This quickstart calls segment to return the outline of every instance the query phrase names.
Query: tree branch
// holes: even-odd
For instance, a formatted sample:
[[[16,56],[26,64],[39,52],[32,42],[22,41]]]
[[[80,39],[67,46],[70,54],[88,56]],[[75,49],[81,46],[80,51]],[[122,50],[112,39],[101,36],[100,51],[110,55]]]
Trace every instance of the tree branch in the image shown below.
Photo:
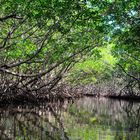
[[[43,72],[35,74],[29,74],[31,75],[27,74],[24,74],[12,72],[7,69],[3,68],[0,68],[0,71],[4,73],[10,74],[14,76],[23,77],[29,78],[36,77],[41,77],[50,72],[55,68],[62,64],[63,63],[71,59],[72,58],[73,58],[80,53],[90,48],[94,49],[92,47],[94,46],[88,46],[84,48],[73,54],[67,58],[66,58],[61,61],[60,61],[53,66],[49,68],[49,69]]]
[[[135,77],[135,76],[132,75],[126,72],[124,68],[119,64],[117,64],[123,71],[126,75],[134,79],[139,82],[140,82],[140,79]]]
[[[23,19],[23,18],[18,16],[15,14],[10,14],[12,15],[3,16],[5,17],[0,17],[0,21],[2,22],[9,19]]]

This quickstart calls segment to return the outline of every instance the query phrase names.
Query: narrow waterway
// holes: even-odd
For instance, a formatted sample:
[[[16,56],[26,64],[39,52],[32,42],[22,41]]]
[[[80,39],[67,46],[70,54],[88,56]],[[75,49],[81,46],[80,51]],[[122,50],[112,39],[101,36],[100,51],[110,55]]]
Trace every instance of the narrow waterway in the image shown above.
[[[103,98],[93,98],[85,97],[73,102],[75,103],[66,101],[63,103],[59,103],[47,105],[41,105],[36,107],[30,106],[11,106],[4,108],[0,108],[0,140],[60,140],[118,140],[140,140],[140,103],[136,103],[123,101],[120,101]]]

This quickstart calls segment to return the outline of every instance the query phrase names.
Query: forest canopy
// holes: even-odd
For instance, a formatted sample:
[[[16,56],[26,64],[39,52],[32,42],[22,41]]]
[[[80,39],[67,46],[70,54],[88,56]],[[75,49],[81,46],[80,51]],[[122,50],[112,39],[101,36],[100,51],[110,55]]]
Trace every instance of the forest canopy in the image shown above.
[[[128,86],[132,91],[134,87],[140,88],[140,81],[139,76],[140,64],[139,66],[140,58],[139,52],[140,42],[140,4],[139,0],[132,0],[134,1],[127,0],[123,1],[119,0],[77,0],[52,0],[48,1],[42,0],[0,0],[0,7],[1,9],[0,16],[0,90],[1,94],[6,93],[13,93],[21,91],[34,95],[44,88],[48,93],[57,86],[60,81],[76,81],[77,79],[77,75],[81,74],[80,63],[90,65],[90,71],[87,77],[91,77],[92,81],[88,78],[89,82],[98,83],[104,79],[113,79],[114,75],[118,75],[125,80],[125,90]],[[104,62],[99,62],[98,59],[103,61],[104,57],[108,57],[108,59],[112,59],[108,67]],[[83,73],[88,73],[87,68],[82,68]],[[77,83],[85,83],[82,78]],[[104,52],[109,53],[108,56],[105,56]],[[67,75],[68,73],[68,78],[63,78]],[[83,77],[83,75],[79,76]]]

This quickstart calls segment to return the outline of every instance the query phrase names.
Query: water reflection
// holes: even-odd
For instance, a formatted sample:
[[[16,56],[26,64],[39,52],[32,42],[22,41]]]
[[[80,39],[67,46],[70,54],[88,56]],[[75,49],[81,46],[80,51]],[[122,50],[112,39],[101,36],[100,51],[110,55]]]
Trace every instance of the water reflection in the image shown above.
[[[0,140],[60,140],[62,139],[67,140],[68,138],[67,134],[65,133],[63,124],[60,119],[61,115],[61,111],[59,108],[61,107],[61,109],[68,103],[66,102],[63,106],[59,103],[60,104],[46,105],[42,105],[38,107],[26,106],[22,107],[20,106],[17,108],[11,107],[11,106],[7,109],[6,110],[2,109],[0,109]]]
[[[140,103],[136,103],[123,101],[119,101],[103,98],[96,99],[94,98],[85,98],[78,101],[69,108],[71,118],[74,117],[73,125],[77,124],[77,127],[74,132],[70,132],[74,134],[76,136],[71,138],[78,139],[83,139],[90,140],[88,139],[107,140],[139,140],[140,138]],[[77,129],[80,129],[80,132],[76,133]]]
[[[102,98],[99,99],[95,98],[87,98],[87,97],[76,101],[74,103],[66,101],[62,103],[58,102],[59,103],[53,104],[41,105],[36,107],[28,106],[19,106],[17,107],[11,106],[5,109],[0,107],[0,140],[60,140],[140,140],[140,103],[136,103],[123,101],[118,101]]]

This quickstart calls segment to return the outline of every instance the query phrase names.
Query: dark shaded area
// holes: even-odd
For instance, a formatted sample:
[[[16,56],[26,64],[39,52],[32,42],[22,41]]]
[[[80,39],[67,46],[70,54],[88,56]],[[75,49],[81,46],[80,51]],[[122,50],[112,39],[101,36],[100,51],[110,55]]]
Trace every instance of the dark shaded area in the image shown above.
[[[66,100],[72,100],[72,101],[83,96],[82,93],[82,89],[74,88],[69,87],[71,86],[61,85],[60,87],[60,85],[56,87],[53,90],[49,91],[45,88],[42,89],[38,92],[28,91],[16,90],[18,91],[14,90],[8,92],[2,93],[0,95],[0,106],[5,106],[11,104],[19,105],[21,104],[25,105],[24,104],[40,105],[39,104],[44,102],[45,103],[51,103],[61,101],[59,102],[64,102]]]
[[[110,96],[105,96],[105,97],[114,99],[119,100],[133,101],[140,102],[140,96],[119,96],[113,95],[115,96],[112,95],[108,95]]]

